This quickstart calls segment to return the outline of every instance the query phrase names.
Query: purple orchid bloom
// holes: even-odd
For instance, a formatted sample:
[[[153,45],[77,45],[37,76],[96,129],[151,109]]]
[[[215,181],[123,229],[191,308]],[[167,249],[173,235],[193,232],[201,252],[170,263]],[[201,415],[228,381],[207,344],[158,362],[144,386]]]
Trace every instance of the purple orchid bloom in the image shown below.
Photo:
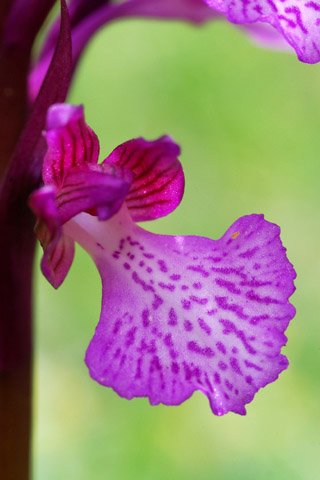
[[[30,199],[30,206],[38,217],[37,233],[44,249],[42,272],[55,287],[61,284],[72,262],[74,240],[93,257],[102,279],[102,302],[101,317],[86,354],[86,362],[93,379],[113,389],[124,398],[148,397],[151,404],[177,405],[189,398],[195,390],[200,390],[208,397],[213,413],[222,415],[230,411],[240,414],[246,414],[245,406],[260,388],[275,380],[288,365],[287,359],[280,352],[286,341],[284,332],[296,311],[288,301],[294,290],[295,271],[287,258],[279,236],[280,227],[264,220],[263,215],[248,215],[237,220],[218,241],[194,236],[167,236],[152,234],[135,223],[165,216],[176,208],[182,199],[184,188],[184,174],[178,158],[181,149],[167,136],[151,142],[140,138],[129,141],[117,147],[101,164],[97,164],[99,147],[98,141],[92,130],[85,124],[82,107],[59,104],[51,107],[48,114],[46,135],[48,150],[44,161],[43,176],[45,186],[33,193]]]

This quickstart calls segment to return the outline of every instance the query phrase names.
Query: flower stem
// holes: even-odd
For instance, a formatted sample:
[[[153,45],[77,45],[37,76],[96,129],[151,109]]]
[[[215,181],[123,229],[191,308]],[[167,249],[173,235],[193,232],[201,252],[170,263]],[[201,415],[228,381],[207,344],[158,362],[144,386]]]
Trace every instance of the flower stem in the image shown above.
[[[32,311],[31,304],[32,282],[32,265],[34,253],[33,216],[28,212],[25,200],[22,205],[18,202],[8,205],[7,212],[16,212],[13,215],[0,210],[0,221],[3,229],[0,241],[0,289],[1,293],[0,312],[0,465],[1,476],[7,480],[29,480],[30,467],[31,415],[32,379]],[[22,191],[21,199],[25,198]]]

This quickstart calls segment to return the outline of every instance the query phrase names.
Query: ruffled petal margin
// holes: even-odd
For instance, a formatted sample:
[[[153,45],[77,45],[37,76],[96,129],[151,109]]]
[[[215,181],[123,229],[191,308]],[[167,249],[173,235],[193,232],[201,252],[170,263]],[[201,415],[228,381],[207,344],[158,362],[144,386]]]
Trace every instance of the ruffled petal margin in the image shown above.
[[[217,11],[225,15],[230,22],[238,24],[248,24],[258,22],[264,22],[269,24],[277,30],[295,50],[300,61],[313,64],[319,62],[320,58],[320,34],[319,30],[320,22],[320,4],[313,1],[308,1],[296,0],[292,1],[284,0],[254,0],[250,2],[246,0],[204,0],[208,5]]]
[[[130,399],[134,397],[148,397],[151,404],[177,405],[191,396],[194,391],[200,390],[208,397],[213,413],[222,415],[230,411],[240,414],[246,414],[245,404],[249,403],[260,388],[275,380],[288,364],[286,357],[281,354],[281,349],[286,342],[284,332],[295,313],[295,309],[288,301],[294,290],[295,271],[288,260],[279,236],[279,227],[264,220],[263,215],[252,215],[240,218],[232,225],[221,239],[216,241],[199,237],[171,237],[152,234],[134,225],[124,207],[120,213],[105,223],[83,214],[66,224],[67,231],[91,254],[96,263],[102,278],[103,291],[101,317],[86,354],[86,362],[92,377],[101,384],[111,387],[121,396]]]

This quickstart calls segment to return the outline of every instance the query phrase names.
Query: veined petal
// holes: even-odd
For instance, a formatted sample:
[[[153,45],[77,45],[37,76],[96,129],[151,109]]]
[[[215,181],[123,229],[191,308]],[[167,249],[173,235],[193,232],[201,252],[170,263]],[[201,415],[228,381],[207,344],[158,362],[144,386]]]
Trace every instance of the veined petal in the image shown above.
[[[57,186],[61,186],[70,169],[74,167],[97,163],[99,154],[99,142],[93,130],[85,123],[84,116],[83,107],[66,104],[56,104],[49,108],[47,119],[47,123],[45,135],[47,141],[48,147],[43,166],[43,178],[45,183]]]
[[[240,218],[232,225],[221,239],[216,241],[199,237],[174,237],[154,235],[134,225],[125,207],[108,222],[99,222],[93,217],[82,214],[66,224],[66,229],[93,257],[101,274],[103,289],[101,317],[94,336],[87,350],[86,360],[91,376],[101,384],[111,387],[120,395],[129,399],[142,396],[148,396],[151,404],[177,405],[187,399],[197,389],[207,395],[214,414],[222,415],[230,411],[245,415],[245,406],[260,388],[275,380],[289,363],[280,352],[286,341],[284,332],[296,309],[287,301],[294,290],[295,273],[287,258],[279,236],[279,227],[264,220],[263,215],[252,215]]]
[[[249,2],[246,0],[205,0],[207,4],[217,11],[226,15],[226,17],[230,22],[240,24],[246,24],[256,22],[264,22],[268,23],[278,30],[292,47],[296,50],[299,60],[308,63],[317,63],[320,59],[320,3],[312,1],[296,0],[292,1],[286,0],[253,0]]]
[[[60,188],[56,198],[58,209],[63,224],[74,216],[82,212],[91,211],[98,216],[100,220],[107,220],[120,209],[125,199],[130,187],[130,182],[126,181],[121,175],[120,169],[116,172],[120,175],[106,173],[104,166],[100,165],[95,165],[90,168],[83,168],[75,167],[69,170],[62,187]]]
[[[117,147],[103,163],[112,164],[128,169],[135,175],[126,202],[134,221],[141,221],[152,220],[166,215],[170,213],[179,205],[183,195],[184,189],[184,176],[182,167],[177,157],[180,153],[180,148],[169,136],[164,136],[154,141],[147,141],[142,138],[133,139]]]
[[[35,230],[44,252],[41,264],[42,273],[52,285],[56,288],[60,286],[67,274],[71,266],[74,255],[74,242],[70,237],[63,235],[61,218],[59,214],[55,198],[56,192],[54,187],[50,186],[46,186],[32,193],[29,200],[29,205],[38,218],[38,221]]]

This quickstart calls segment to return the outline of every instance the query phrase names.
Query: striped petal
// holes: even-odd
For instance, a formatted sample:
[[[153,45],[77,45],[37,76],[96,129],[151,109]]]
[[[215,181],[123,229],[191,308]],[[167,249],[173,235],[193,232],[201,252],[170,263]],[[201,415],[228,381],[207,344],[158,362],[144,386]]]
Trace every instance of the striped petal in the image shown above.
[[[289,363],[280,351],[286,340],[284,332],[295,312],[288,299],[293,292],[295,273],[287,258],[279,236],[279,227],[264,220],[263,215],[252,215],[238,219],[219,241],[198,237],[171,237],[152,234],[134,225],[125,206],[120,212],[107,222],[99,222],[93,217],[81,214],[66,224],[67,232],[91,254],[96,263],[102,278],[103,291],[101,317],[86,355],[86,360],[91,376],[101,384],[111,387],[120,395],[129,399],[142,396],[148,397],[151,404],[177,405],[189,398],[194,391],[201,390],[208,398],[213,412],[219,416],[231,411],[245,415],[245,406],[260,388],[275,380]]]
[[[59,190],[56,200],[62,224],[69,220],[74,216],[82,212],[89,212],[97,216],[101,220],[107,220],[120,209],[125,199],[130,187],[130,183],[121,177],[114,174],[106,173],[105,168],[101,165],[96,165],[91,168],[74,167],[68,172],[63,185]],[[116,173],[121,174],[120,168]]]
[[[94,131],[84,122],[84,116],[83,107],[66,104],[55,104],[49,109],[47,117],[47,123],[45,135],[48,147],[43,166],[43,179],[45,183],[59,187],[63,184],[64,180],[70,169],[74,167],[97,163],[99,154],[99,143]]]
[[[131,171],[134,175],[130,190],[126,200],[127,205],[131,213],[133,220],[138,221],[152,220],[166,215],[170,213],[179,205],[183,195],[184,189],[184,176],[182,167],[177,157],[180,153],[180,147],[175,143],[167,135],[154,141],[147,141],[142,138],[131,140],[117,147],[103,163],[115,165],[125,168]]]
[[[62,234],[62,224],[60,215],[56,203],[55,197],[56,191],[52,186],[46,186],[32,193],[29,200],[29,205],[38,219],[35,230],[44,252],[41,264],[42,273],[53,286],[57,288],[61,285],[67,274],[73,261],[74,253],[74,241],[69,237]]]

